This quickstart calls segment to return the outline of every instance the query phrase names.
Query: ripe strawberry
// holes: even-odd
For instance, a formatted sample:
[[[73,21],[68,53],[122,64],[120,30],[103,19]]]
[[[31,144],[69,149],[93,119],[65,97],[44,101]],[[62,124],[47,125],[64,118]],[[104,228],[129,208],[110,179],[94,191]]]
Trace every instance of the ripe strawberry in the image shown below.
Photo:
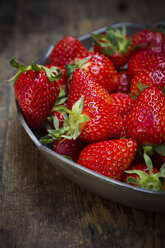
[[[165,59],[164,55],[160,53],[160,54],[155,53],[147,51],[142,51],[133,55],[129,61],[128,66],[128,79],[131,83],[131,81],[136,74],[141,71],[145,68],[152,67],[158,67],[165,68]]]
[[[120,82],[118,88],[118,90],[116,91],[124,93],[129,93],[130,89],[130,82],[128,80],[127,70],[122,70],[118,72],[119,82]]]
[[[105,54],[111,60],[114,65],[116,69],[118,69],[126,64],[134,52],[130,44],[131,44],[131,40],[127,37],[126,33],[126,29],[124,25],[123,24],[122,30],[116,29],[112,27],[107,28],[106,32],[102,34],[92,34],[92,39],[94,43],[94,51],[96,52]]]
[[[83,95],[85,100],[95,100],[97,99],[102,101],[103,102],[112,103],[111,97],[107,90],[100,86],[100,84],[96,82],[90,74],[84,70],[76,69],[73,74],[72,77],[70,84],[69,94],[68,99],[68,108],[71,109],[73,105],[74,104],[79,100],[82,95]]]
[[[115,107],[110,104],[97,99],[87,99],[84,101],[83,95],[73,106],[71,111],[63,106],[57,106],[56,111],[69,113],[69,118],[65,120],[63,130],[66,133],[61,137],[76,139],[78,137],[82,140],[86,142],[92,142],[104,140],[112,138],[117,137],[121,131],[122,125],[120,114],[118,112]]]
[[[138,96],[136,95],[140,94],[140,90],[138,84],[139,81],[143,86],[153,86],[157,87],[161,89],[163,89],[164,86],[165,88],[165,69],[161,68],[146,68],[141,71],[134,76],[131,82],[131,86],[130,93],[133,95]]]
[[[130,165],[135,155],[137,148],[137,142],[131,139],[121,139],[117,140],[108,140],[90,144],[85,147],[81,152],[77,163],[85,167],[103,175],[117,180],[121,180],[123,176],[123,172],[130,167]]]
[[[115,93],[111,94],[112,104],[112,105],[116,107],[116,108],[119,112],[121,116],[123,116],[128,113],[133,106],[134,105],[134,101],[135,101],[129,94],[117,92],[118,93]]]
[[[134,46],[144,45],[143,46],[143,47],[147,47],[147,46],[151,41],[153,38],[153,32],[152,32],[148,29],[144,29],[136,33],[132,36],[132,42]]]
[[[32,128],[37,128],[41,127],[54,105],[58,96],[60,89],[59,84],[56,82],[61,78],[62,72],[59,68],[52,66],[50,69],[46,67],[39,65],[32,64],[31,66],[23,66],[13,58],[10,62],[11,65],[19,70],[15,76],[11,80],[15,79],[15,94],[24,116],[28,124]],[[56,76],[54,72],[56,69],[58,73]]]
[[[152,29],[144,29],[137,33],[132,36],[132,42],[134,46],[140,46],[138,50],[149,50],[155,52],[161,53],[165,52],[165,35],[161,32],[158,30],[153,31]]]
[[[161,191],[159,190],[164,190],[164,186],[165,170],[165,164],[163,165],[162,166],[160,170],[156,167],[153,166],[150,157],[146,154],[144,153],[145,164],[140,164],[136,165],[129,169],[130,170],[125,171],[124,176],[122,181],[137,186],[141,188],[152,190]]]
[[[76,139],[60,139],[55,141],[53,145],[53,150],[57,153],[71,159],[75,162],[77,162],[80,153],[84,148],[88,144],[82,141],[78,138]]]
[[[84,56],[88,56],[88,52],[81,42],[76,38],[72,36],[66,36],[61,40],[59,42],[54,48],[50,55],[50,64],[52,64],[56,66],[64,66],[74,59],[78,57]]]
[[[70,70],[73,74],[73,71],[77,68],[81,69],[79,70],[84,70],[89,73],[88,74],[92,76],[94,81],[98,82],[99,84],[109,92],[113,92],[116,91],[119,85],[119,78],[117,72],[114,67],[111,61],[105,56],[101,54],[91,53],[90,52],[90,56],[76,59],[70,63],[71,64],[67,66],[68,70],[67,71],[69,74]]]
[[[138,97],[133,107],[127,115],[124,123],[127,136],[136,140],[138,143],[143,144],[157,144],[164,143],[165,141],[165,98],[162,91],[156,87],[154,87],[150,86],[142,91],[140,95]]]

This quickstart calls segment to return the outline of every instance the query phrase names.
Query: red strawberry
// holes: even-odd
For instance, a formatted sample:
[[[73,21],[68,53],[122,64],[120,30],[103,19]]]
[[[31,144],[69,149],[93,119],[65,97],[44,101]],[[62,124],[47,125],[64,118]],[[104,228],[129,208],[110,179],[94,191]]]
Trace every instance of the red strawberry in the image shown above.
[[[163,54],[159,54],[147,51],[142,51],[133,55],[129,61],[128,66],[128,80],[131,81],[136,74],[140,71],[141,71],[145,68],[152,67],[158,67],[165,68],[165,58]]]
[[[155,31],[153,31],[149,29],[144,29],[137,33],[132,36],[132,42],[134,46],[142,46],[137,50],[149,50],[155,52],[161,53],[165,52],[165,35],[159,31],[155,29]]]
[[[154,33],[152,32],[148,29],[143,29],[145,30],[142,30],[136,33],[132,36],[132,42],[134,46],[136,46],[143,45],[143,49],[145,46],[146,48],[148,44],[152,41]]]
[[[91,99],[97,100],[95,99],[100,100],[103,102],[112,103],[111,97],[109,93],[104,88],[100,86],[100,84],[96,82],[90,74],[84,70],[76,69],[73,74],[72,77],[70,84],[69,94],[68,99],[68,108],[71,109],[73,105],[74,104],[79,100],[82,95],[83,95],[85,100],[93,100]]]
[[[136,95],[140,94],[140,91],[138,83],[139,82],[144,86],[153,86],[157,87],[161,89],[163,89],[164,86],[165,88],[165,69],[161,68],[148,68],[144,69],[135,75],[131,82],[131,86],[130,93],[133,95],[138,96]]]
[[[81,42],[76,38],[72,36],[66,36],[61,40],[59,42],[54,48],[51,54],[50,55],[50,64],[52,64],[56,66],[64,66],[74,59],[78,57],[84,56],[88,56],[88,52]]]
[[[50,69],[46,67],[40,65],[24,66],[22,65],[13,58],[10,63],[14,68],[21,69],[17,73],[11,80],[15,79],[15,91],[16,97],[18,101],[24,116],[28,124],[32,128],[37,128],[41,127],[54,105],[58,96],[60,89],[59,84],[56,82],[61,78],[62,72],[59,68],[52,66]],[[58,71],[58,76],[53,72],[56,70]]]
[[[131,40],[127,37],[126,33],[126,29],[124,25],[123,24],[122,30],[116,29],[112,27],[107,28],[106,32],[102,34],[92,34],[92,39],[94,43],[94,51],[97,52],[105,54],[111,60],[115,67],[117,69],[125,65],[128,61],[132,55],[134,51],[131,46]]]
[[[121,180],[123,176],[123,172],[130,167],[130,165],[135,155],[137,149],[137,145],[135,140],[130,139],[121,139],[117,140],[111,140],[94,143],[87,145],[81,152],[77,163],[85,167],[103,175],[117,180]]]
[[[53,150],[57,153],[66,157],[72,158],[71,159],[75,162],[77,162],[79,155],[82,149],[84,149],[87,144],[87,143],[84,142],[77,138],[78,139],[62,139],[56,140],[53,146]]]
[[[116,107],[116,108],[119,112],[121,116],[122,116],[128,113],[132,107],[133,107],[134,103],[135,100],[129,95],[125,93],[122,93],[119,92],[111,94],[112,104],[112,105]]]
[[[125,128],[127,136],[136,140],[138,143],[143,144],[157,144],[165,142],[165,98],[162,91],[159,89],[155,87],[150,86],[142,91],[140,95],[138,97],[133,107],[127,115],[125,121]]]
[[[69,113],[68,121],[66,118],[65,120],[63,130],[66,133],[61,137],[76,139],[78,137],[82,140],[86,142],[93,142],[97,141],[104,140],[118,136],[121,130],[122,126],[121,118],[118,112],[115,107],[108,103],[101,101],[97,99],[86,99],[84,102],[83,95],[73,106],[71,111],[63,106],[57,106],[56,111]]]
[[[114,67],[111,61],[105,56],[101,54],[90,53],[90,56],[83,58],[79,58],[72,61],[70,65],[67,66],[68,70],[68,74],[71,69],[71,72],[77,68],[81,69],[79,70],[84,70],[89,73],[88,74],[92,76],[94,81],[98,82],[99,84],[109,92],[113,92],[116,91],[119,85],[119,78],[117,72]]]
[[[134,166],[130,169],[124,173],[123,182],[126,182],[133,185],[137,186],[141,188],[152,190],[161,191],[159,190],[164,190],[164,180],[160,180],[164,178],[165,178],[165,163],[161,168],[159,172],[159,169],[157,167],[153,167],[152,162],[150,158],[147,154],[144,153],[145,164],[139,164]]]
[[[130,82],[128,80],[127,70],[122,70],[118,72],[119,82],[120,82],[118,88],[118,90],[116,91],[124,93],[129,93],[130,89]]]

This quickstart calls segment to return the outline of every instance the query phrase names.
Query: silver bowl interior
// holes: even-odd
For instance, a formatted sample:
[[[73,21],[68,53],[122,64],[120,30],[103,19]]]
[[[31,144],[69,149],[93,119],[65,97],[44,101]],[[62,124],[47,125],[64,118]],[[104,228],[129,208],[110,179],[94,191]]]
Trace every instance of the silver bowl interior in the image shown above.
[[[25,121],[20,108],[18,102],[16,101],[19,119],[23,127],[40,152],[41,152],[54,167],[71,180],[92,192],[93,192],[102,197],[119,203],[127,206],[148,211],[156,212],[165,213],[165,191],[158,192],[142,189],[120,182],[101,175],[67,159],[59,155],[46,146],[42,145],[39,141],[42,135],[40,131],[35,131],[31,130]],[[141,24],[131,23],[125,23],[127,28],[127,32],[130,37],[135,33],[145,28],[145,26]],[[40,59],[35,62],[44,65],[49,63],[49,58],[50,54],[53,49],[54,45],[51,45]],[[91,46],[91,34],[89,33],[78,38],[85,46],[88,50]],[[107,27],[101,28],[92,32],[101,33],[105,31]],[[121,22],[113,25],[114,27],[121,28]]]

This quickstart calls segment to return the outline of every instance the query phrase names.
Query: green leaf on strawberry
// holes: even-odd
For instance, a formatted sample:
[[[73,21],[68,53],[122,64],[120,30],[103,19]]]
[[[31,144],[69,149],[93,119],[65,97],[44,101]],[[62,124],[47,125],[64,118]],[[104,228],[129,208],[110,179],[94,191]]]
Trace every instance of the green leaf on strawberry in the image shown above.
[[[153,173],[153,166],[152,161],[148,155],[144,151],[144,156],[145,164],[147,165],[148,169],[148,173],[141,170],[136,170],[138,169],[132,170],[134,169],[128,170],[125,171],[125,172],[132,175],[133,174],[139,175],[138,176],[138,178],[131,177],[131,176],[127,178],[127,183],[130,183],[142,188],[150,190],[159,191],[164,190],[165,169],[165,162],[162,166],[161,169],[157,173]]]

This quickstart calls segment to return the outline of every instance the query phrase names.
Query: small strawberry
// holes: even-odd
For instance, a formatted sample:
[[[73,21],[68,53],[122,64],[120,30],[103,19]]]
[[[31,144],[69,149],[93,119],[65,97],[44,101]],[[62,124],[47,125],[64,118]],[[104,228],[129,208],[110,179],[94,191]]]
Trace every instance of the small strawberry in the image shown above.
[[[83,94],[85,100],[100,100],[103,102],[112,103],[112,100],[110,95],[107,90],[102,87],[99,83],[95,81],[91,75],[86,71],[84,70],[76,69],[73,74],[72,77],[70,84],[68,100],[68,108],[71,109],[73,105],[74,104],[80,99]]]
[[[15,94],[24,116],[28,124],[32,128],[38,128],[42,126],[48,115],[52,109],[56,101],[60,91],[60,87],[57,81],[61,79],[62,71],[58,68],[54,66],[50,68],[45,67],[41,65],[37,65],[33,64],[30,66],[25,66],[16,61],[14,57],[10,62],[13,67],[19,69],[15,76],[11,80],[15,80]]]
[[[115,107],[110,104],[96,99],[91,99],[93,100],[87,99],[84,101],[83,95],[73,106],[71,111],[63,106],[57,106],[56,111],[69,113],[68,119],[64,121],[63,133],[66,133],[61,137],[72,139],[70,138],[76,139],[78,136],[82,140],[86,142],[93,142],[107,139],[117,137],[121,131],[122,125],[120,114],[118,112]]]
[[[102,34],[92,34],[92,39],[94,43],[94,51],[97,52],[105,54],[111,60],[117,70],[118,69],[124,66],[128,61],[134,52],[133,48],[131,46],[131,41],[128,37],[127,38],[125,25],[122,25],[122,30],[116,29],[112,27],[107,28],[106,32]]]
[[[103,175],[117,180],[121,180],[123,176],[124,171],[129,168],[134,157],[137,149],[137,142],[131,139],[120,139],[118,140],[108,140],[90,144],[85,147],[81,152],[77,163],[85,167]]]
[[[87,72],[88,72],[88,74],[92,76],[94,81],[98,82],[99,84],[109,92],[113,92],[116,91],[119,85],[119,78],[117,72],[114,67],[111,61],[105,56],[101,54],[91,53],[90,52],[90,56],[82,58],[78,58],[74,60],[67,66],[66,66],[68,74],[69,74],[70,70],[72,74],[76,68],[78,68]]]
[[[61,40],[59,42],[54,48],[50,55],[50,64],[57,66],[64,66],[74,59],[78,57],[84,56],[88,56],[88,52],[81,42],[76,38],[72,36],[66,36]]]
[[[76,139],[60,139],[55,141],[53,145],[53,150],[57,153],[67,158],[69,158],[73,160],[75,162],[77,162],[79,155],[83,148],[84,149],[86,145],[87,147],[87,143],[86,143],[82,141],[78,138]]]
[[[165,141],[165,98],[162,91],[156,87],[154,87],[150,86],[143,90],[135,102],[134,106],[126,116],[124,124],[125,124],[125,129],[127,136],[134,139],[140,144],[157,144],[164,143]]]
[[[130,82],[128,80],[127,70],[122,70],[118,72],[119,82],[120,82],[118,88],[117,92],[128,93],[129,93],[130,89]]]
[[[165,59],[164,55],[160,53],[160,54],[155,53],[147,51],[142,51],[133,55],[129,61],[128,66],[128,79],[131,83],[131,81],[135,75],[144,69],[150,67],[158,67],[165,68]]]
[[[126,170],[124,174],[123,181],[124,182],[126,182],[144,189],[159,191],[164,190],[164,186],[165,170],[165,164],[163,164],[160,170],[156,167],[153,167],[152,162],[149,156],[145,153],[144,152],[144,156],[145,164],[140,164],[133,166],[130,170]]]
[[[164,86],[165,88],[165,68],[146,68],[141,71],[134,76],[131,82],[131,87],[130,92],[131,94],[136,96],[141,93],[140,92],[140,91],[138,83],[139,82],[144,86],[154,86],[160,88],[158,89],[163,89]]]
[[[135,33],[132,37],[132,42],[134,46],[139,46],[138,52],[140,50],[146,50],[159,53],[164,53],[165,51],[165,35],[158,29],[154,29],[150,28],[152,29],[146,29],[139,31],[141,32]]]
[[[119,112],[121,116],[122,116],[128,113],[133,106],[134,105],[134,101],[135,101],[129,94],[117,92],[118,93],[115,93],[111,94],[112,104],[112,105],[116,107],[116,108]]]

